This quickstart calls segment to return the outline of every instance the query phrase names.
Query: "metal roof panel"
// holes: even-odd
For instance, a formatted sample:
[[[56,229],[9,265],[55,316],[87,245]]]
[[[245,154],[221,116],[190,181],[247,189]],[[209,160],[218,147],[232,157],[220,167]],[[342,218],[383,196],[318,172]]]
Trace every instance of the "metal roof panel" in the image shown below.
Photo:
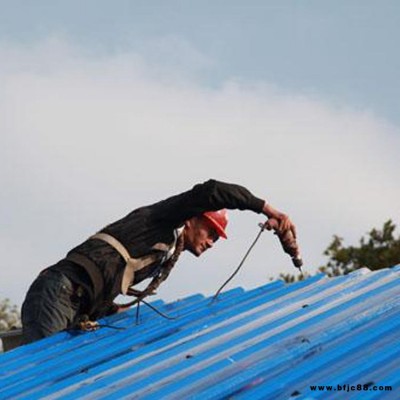
[[[105,328],[90,333],[74,333],[62,332],[51,337],[0,355],[0,399],[7,399],[171,399],[283,399],[292,398],[301,399],[336,398],[340,391],[314,390],[312,385],[366,385],[371,388],[376,385],[392,385],[393,391],[355,391],[346,393],[347,398],[399,398],[400,357],[400,291],[399,266],[374,272],[364,269],[348,275],[331,278],[320,275],[291,284],[276,281],[252,290],[238,288],[222,293],[216,302],[197,294],[169,304],[160,301],[151,303],[176,319],[167,320],[141,305],[140,325],[135,325],[135,309],[109,317],[103,321],[124,330]]]

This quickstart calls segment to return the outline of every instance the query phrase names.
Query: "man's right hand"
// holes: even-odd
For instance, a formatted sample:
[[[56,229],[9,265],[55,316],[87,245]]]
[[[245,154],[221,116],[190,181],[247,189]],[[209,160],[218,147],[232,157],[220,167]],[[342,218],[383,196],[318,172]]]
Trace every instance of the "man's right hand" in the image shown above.
[[[263,208],[263,213],[269,218],[265,223],[265,228],[268,230],[274,230],[274,233],[278,236],[284,251],[292,257],[297,257],[300,253],[299,247],[296,240],[296,227],[287,215],[283,213],[276,209],[266,202]]]

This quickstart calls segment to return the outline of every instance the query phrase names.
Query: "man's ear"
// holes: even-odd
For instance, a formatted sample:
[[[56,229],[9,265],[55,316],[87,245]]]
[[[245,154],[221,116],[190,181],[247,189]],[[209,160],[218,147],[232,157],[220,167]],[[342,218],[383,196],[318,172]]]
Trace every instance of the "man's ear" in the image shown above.
[[[185,221],[184,225],[187,231],[190,230],[194,229],[199,223],[199,218],[195,216]]]
[[[194,223],[194,219],[193,217],[185,221],[184,226],[186,231],[190,230],[193,227]]]

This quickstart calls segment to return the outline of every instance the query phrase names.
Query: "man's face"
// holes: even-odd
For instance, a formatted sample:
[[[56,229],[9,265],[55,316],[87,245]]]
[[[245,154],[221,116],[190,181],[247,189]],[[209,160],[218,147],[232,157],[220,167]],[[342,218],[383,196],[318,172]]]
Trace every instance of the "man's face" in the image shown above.
[[[212,247],[214,243],[218,240],[219,236],[218,234],[205,218],[201,217],[194,217],[187,221],[186,221],[184,234],[185,244],[185,250],[189,251],[193,254],[198,257],[205,251]]]

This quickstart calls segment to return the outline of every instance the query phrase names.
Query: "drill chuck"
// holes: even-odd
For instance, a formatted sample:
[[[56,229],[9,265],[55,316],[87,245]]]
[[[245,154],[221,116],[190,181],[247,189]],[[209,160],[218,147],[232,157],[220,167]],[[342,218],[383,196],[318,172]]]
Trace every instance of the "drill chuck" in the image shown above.
[[[296,255],[298,256],[292,257],[292,261],[295,267],[301,269],[301,268],[303,265],[303,260],[300,255]]]

